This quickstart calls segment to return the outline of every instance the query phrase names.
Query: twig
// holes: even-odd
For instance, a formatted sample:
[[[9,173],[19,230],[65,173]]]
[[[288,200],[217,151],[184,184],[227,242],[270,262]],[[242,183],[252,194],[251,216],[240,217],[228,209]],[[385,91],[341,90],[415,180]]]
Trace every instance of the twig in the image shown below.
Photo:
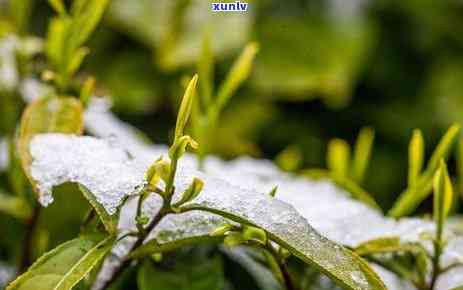
[[[162,207],[144,231],[138,238],[130,250],[131,252],[135,250],[141,246],[148,235],[159,223],[164,217],[172,212],[170,208],[170,199],[164,199],[163,205]],[[108,289],[117,279],[123,272],[127,267],[129,267],[132,261],[126,258],[115,270],[112,275],[110,279],[106,281],[101,289]]]
[[[23,247],[22,255],[19,268],[19,272],[21,273],[25,272],[32,262],[32,253],[34,237],[35,230],[39,220],[40,210],[41,207],[36,205],[33,209],[32,214],[26,222],[26,231],[24,240]]]

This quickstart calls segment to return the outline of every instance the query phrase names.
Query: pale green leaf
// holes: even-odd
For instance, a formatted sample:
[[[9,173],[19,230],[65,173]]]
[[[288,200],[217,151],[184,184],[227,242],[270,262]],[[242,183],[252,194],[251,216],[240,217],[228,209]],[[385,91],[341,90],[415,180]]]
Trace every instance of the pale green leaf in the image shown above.
[[[63,2],[63,0],[48,0],[49,3],[56,12],[61,15],[65,15],[66,13],[66,8]]]
[[[199,81],[200,91],[200,96],[202,108],[206,108],[210,105],[214,88],[214,57],[211,46],[209,33],[205,32],[204,35],[201,54],[198,63],[198,72],[201,77]]]
[[[355,250],[356,253],[362,256],[381,253],[409,252],[418,251],[419,247],[418,245],[411,243],[401,243],[400,237],[383,237],[385,238],[380,238],[364,242],[356,247]]]
[[[397,218],[407,215],[414,211],[420,203],[430,195],[432,191],[433,182],[433,178],[427,178],[421,177],[417,182],[415,186],[409,187],[404,191],[403,191],[394,205],[388,213],[388,215]]]
[[[67,17],[63,17],[59,18],[56,17],[51,19],[48,28],[46,44],[46,53],[48,60],[54,68],[56,70],[62,70],[63,68],[65,45],[66,41],[69,36],[70,30],[72,23],[71,19]]]
[[[420,130],[414,130],[409,146],[409,155],[408,186],[415,186],[422,169],[424,161],[424,140],[422,134]]]
[[[334,139],[329,142],[328,148],[327,159],[327,166],[332,172],[334,174],[341,177],[345,177],[350,164],[350,146],[344,140],[340,139]]]
[[[275,157],[275,161],[280,168],[285,171],[292,172],[298,170],[301,166],[303,162],[303,152],[295,145],[291,145],[287,147],[282,151]]]
[[[463,138],[460,138],[460,139],[457,146],[456,163],[458,178],[458,185],[457,190],[462,198],[463,198]]]
[[[446,219],[451,208],[453,199],[453,188],[452,183],[448,174],[447,167],[444,161],[441,159],[440,166],[434,177],[434,187],[433,185],[434,193],[434,219],[437,225],[439,236],[442,232],[443,226]]]
[[[198,75],[195,75],[190,81],[186,89],[183,97],[181,102],[177,117],[175,132],[175,141],[179,138],[183,136],[184,129],[187,123],[194,103],[194,99],[196,92],[195,92],[198,79]]]
[[[458,136],[460,128],[459,124],[454,124],[449,128],[436,147],[424,172],[419,177],[413,186],[410,186],[405,190],[401,194],[387,215],[398,218],[408,214],[414,211],[420,203],[428,197],[432,191],[433,177],[441,159],[446,160],[450,151]]]
[[[453,124],[447,131],[441,139],[439,143],[435,149],[428,163],[425,174],[433,175],[439,166],[440,159],[446,160],[448,155],[454,144],[457,139],[460,128],[460,124]]]
[[[363,128],[360,132],[357,139],[354,150],[352,162],[352,177],[354,181],[358,183],[362,183],[364,178],[366,169],[367,169],[371,154],[374,138],[374,130],[370,128]]]
[[[110,215],[106,210],[96,199],[95,195],[90,192],[87,188],[82,185],[79,184],[79,188],[83,194],[86,199],[87,199],[98,215],[105,228],[108,232],[108,233],[113,234],[117,233],[118,218],[119,216],[118,214]]]
[[[325,169],[308,169],[301,172],[302,175],[312,179],[320,179],[327,178],[332,180],[336,185],[350,193],[352,197],[376,209],[380,209],[379,205],[376,202],[372,195],[366,191],[352,180],[346,177],[343,177],[333,173]]]
[[[15,24],[15,25],[19,30],[21,32],[26,32],[27,27],[29,23],[32,5],[33,4],[31,0],[16,0],[14,1],[9,1],[10,8],[10,12],[14,20]]]
[[[83,47],[81,47],[75,51],[69,63],[68,62],[67,73],[70,77],[71,76],[79,69],[85,57],[88,55],[89,51],[87,48]]]
[[[104,257],[109,252],[115,241],[115,236],[109,236],[105,237],[100,234],[96,234],[81,237],[67,242],[40,257],[26,272],[10,283],[6,290],[70,290],[92,270]]]
[[[74,22],[74,28],[78,32],[76,36],[76,47],[82,45],[89,37],[96,27],[103,15],[109,0],[88,0],[84,3],[80,3],[74,7],[73,12],[76,14],[73,14]]]
[[[26,220],[30,216],[32,211],[29,205],[25,199],[21,197],[16,196],[7,194],[0,191],[0,212],[7,214],[22,220]]]
[[[377,209],[381,209],[374,199],[371,194],[366,191],[360,186],[350,179],[346,177],[340,176],[336,174],[330,173],[330,177],[337,185],[345,190],[350,193],[352,197],[372,207]]]
[[[241,54],[234,63],[232,67],[224,80],[218,89],[218,91],[214,106],[214,112],[219,113],[226,105],[235,92],[249,76],[251,72],[252,66],[253,61],[258,51],[258,44],[254,42],[250,42],[244,49]]]

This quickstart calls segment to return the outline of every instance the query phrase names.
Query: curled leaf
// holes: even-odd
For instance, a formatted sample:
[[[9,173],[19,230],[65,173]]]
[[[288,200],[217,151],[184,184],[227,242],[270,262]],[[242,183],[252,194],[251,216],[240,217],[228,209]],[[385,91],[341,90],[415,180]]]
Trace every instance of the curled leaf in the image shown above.
[[[184,129],[188,121],[191,112],[193,107],[195,94],[196,86],[198,79],[198,75],[194,75],[190,81],[186,89],[178,112],[175,131],[175,136],[174,143],[179,138],[184,135]]]
[[[17,142],[18,150],[24,171],[34,186],[35,182],[31,177],[30,172],[30,167],[32,160],[29,145],[34,136],[41,133],[56,132],[70,134],[81,134],[83,127],[83,109],[81,103],[75,98],[42,98],[32,103],[27,107],[22,116],[21,121],[19,137]]]
[[[451,208],[452,203],[453,199],[453,188],[447,169],[445,162],[441,159],[440,168],[436,173],[434,179],[434,186],[433,184],[434,192],[434,219],[437,225],[439,237],[442,233],[444,223],[446,219]]]

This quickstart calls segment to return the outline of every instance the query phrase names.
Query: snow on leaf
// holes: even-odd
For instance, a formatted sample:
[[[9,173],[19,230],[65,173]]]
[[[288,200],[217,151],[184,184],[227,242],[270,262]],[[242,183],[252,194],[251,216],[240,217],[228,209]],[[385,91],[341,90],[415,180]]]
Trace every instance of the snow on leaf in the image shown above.
[[[183,192],[187,188],[193,177],[198,177],[204,181],[204,187],[200,195],[186,207],[200,209],[223,215],[234,221],[259,227],[265,230],[271,238],[286,248],[296,256],[305,262],[313,265],[336,281],[347,289],[385,289],[383,284],[374,272],[359,258],[348,250],[321,236],[290,204],[273,198],[268,195],[233,185],[223,180],[211,177],[186,167],[180,167],[175,181],[175,185],[178,192]]]
[[[66,182],[75,182],[84,186],[95,195],[98,202],[102,204],[109,214],[114,214],[125,196],[139,192],[144,184],[144,175],[145,167],[131,159],[127,152],[106,141],[88,137],[67,136],[62,134],[51,134],[36,135],[32,140],[30,148],[32,157],[31,176],[37,183],[37,187],[41,194],[40,199],[41,204],[46,206],[53,201],[52,188]]]

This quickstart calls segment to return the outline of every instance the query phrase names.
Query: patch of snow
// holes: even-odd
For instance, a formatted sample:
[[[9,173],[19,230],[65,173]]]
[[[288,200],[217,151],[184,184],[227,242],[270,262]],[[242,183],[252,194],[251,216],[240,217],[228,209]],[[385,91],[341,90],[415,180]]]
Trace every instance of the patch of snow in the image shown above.
[[[39,201],[45,207],[53,201],[52,188],[66,182],[74,182],[82,184],[94,194],[98,202],[102,204],[109,214],[113,214],[126,196],[137,193],[144,185],[144,174],[146,167],[131,159],[128,153],[124,150],[119,148],[104,140],[96,139],[92,137],[81,137],[59,134],[43,134],[33,138],[30,148],[33,159],[31,166],[31,175],[36,182],[40,193]]]

